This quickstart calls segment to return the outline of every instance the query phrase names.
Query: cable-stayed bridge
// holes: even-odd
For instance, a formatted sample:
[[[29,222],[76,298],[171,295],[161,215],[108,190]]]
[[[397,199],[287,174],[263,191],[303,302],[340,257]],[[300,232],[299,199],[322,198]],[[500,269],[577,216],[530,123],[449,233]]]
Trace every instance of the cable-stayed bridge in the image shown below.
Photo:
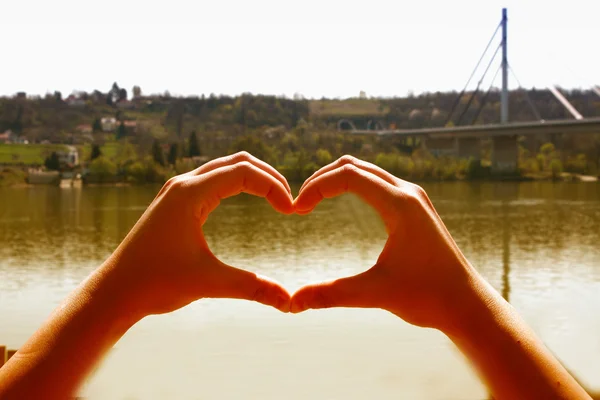
[[[555,120],[543,120],[533,102],[527,97],[528,103],[536,120],[529,122],[510,122],[508,81],[510,72],[518,83],[518,78],[508,63],[507,10],[502,9],[502,18],[463,89],[456,98],[444,127],[417,129],[383,129],[380,122],[372,124],[382,129],[357,129],[351,121],[343,120],[349,125],[351,134],[388,136],[396,138],[400,145],[407,147],[424,146],[435,154],[455,155],[461,158],[481,159],[481,140],[491,140],[491,150],[492,171],[499,173],[512,173],[518,169],[518,148],[517,141],[519,137],[538,137],[542,135],[560,137],[576,134],[600,134],[600,117],[586,118],[570,103],[557,86],[550,86],[548,89],[556,99],[571,115],[573,119]],[[500,124],[474,125],[493,87],[494,80],[501,71],[502,87],[500,99]],[[481,92],[481,85],[495,60],[501,53],[501,64],[497,69],[490,85],[483,97],[470,125],[464,125],[467,112],[473,103],[475,96]],[[478,82],[475,90],[471,92],[461,112],[457,112],[468,87],[493,43],[499,32],[501,39],[484,71],[483,75]],[[600,97],[600,86],[593,86],[592,91]]]

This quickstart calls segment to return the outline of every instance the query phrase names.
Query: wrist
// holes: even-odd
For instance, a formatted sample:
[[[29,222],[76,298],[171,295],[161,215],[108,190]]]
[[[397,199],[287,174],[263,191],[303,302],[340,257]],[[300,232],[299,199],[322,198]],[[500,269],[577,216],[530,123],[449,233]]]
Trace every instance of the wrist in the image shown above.
[[[134,301],[132,287],[119,276],[118,272],[122,267],[121,262],[113,255],[87,278],[83,285],[96,307],[111,315],[111,319],[118,325],[128,329],[147,315],[142,312],[140,307],[137,307]]]
[[[491,285],[480,276],[475,270],[468,274],[467,283],[464,288],[457,293],[452,302],[451,308],[448,313],[448,317],[444,325],[440,330],[453,340],[466,340],[479,335],[497,319],[502,309],[509,305]]]

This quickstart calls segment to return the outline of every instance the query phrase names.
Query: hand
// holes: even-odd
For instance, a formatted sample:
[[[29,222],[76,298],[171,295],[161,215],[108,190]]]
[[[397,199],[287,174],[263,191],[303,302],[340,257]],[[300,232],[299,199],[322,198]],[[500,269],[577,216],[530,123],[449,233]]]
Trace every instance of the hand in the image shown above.
[[[202,228],[209,215],[219,204],[222,199],[244,192],[266,198],[277,211],[287,214],[293,213],[291,191],[285,179],[274,168],[244,152],[214,160],[193,171],[173,178],[167,182],[143,215],[115,252],[99,270],[100,278],[110,282],[110,291],[120,298],[116,304],[125,304],[134,313],[144,315],[171,312],[201,298],[233,298],[257,301],[285,312],[289,310],[289,293],[278,284],[253,273],[229,266],[218,260],[209,249]]]
[[[300,312],[310,308],[345,307],[363,307],[387,309],[411,324],[442,329],[452,324],[454,310],[459,309],[464,297],[465,289],[478,274],[469,264],[450,235],[424,191],[418,186],[395,177],[379,167],[349,156],[345,156],[318,171],[304,183],[293,205],[298,214],[310,213],[321,200],[349,192],[355,193],[376,209],[385,223],[389,237],[379,258],[373,267],[358,275],[303,287],[292,296],[291,312]]]

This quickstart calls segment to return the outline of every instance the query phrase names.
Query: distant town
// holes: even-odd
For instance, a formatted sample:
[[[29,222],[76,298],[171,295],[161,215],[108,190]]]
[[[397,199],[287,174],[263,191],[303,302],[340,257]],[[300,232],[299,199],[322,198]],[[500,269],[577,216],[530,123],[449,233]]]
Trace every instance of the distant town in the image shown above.
[[[456,104],[457,92],[438,92],[394,98],[370,98],[363,92],[350,99],[304,99],[300,94],[290,98],[260,95],[173,97],[169,93],[145,95],[137,85],[129,91],[115,82],[108,91],[75,92],[65,97],[58,91],[44,96],[29,96],[22,92],[9,97],[0,97],[0,186],[36,184],[127,184],[162,183],[170,177],[190,170],[213,158],[244,149],[273,165],[292,181],[302,181],[320,167],[345,154],[352,154],[377,164],[400,177],[413,180],[493,179],[489,170],[490,147],[482,141],[481,156],[476,159],[461,158],[459,154],[429,147],[415,140],[407,142],[388,137],[349,134],[348,129],[414,129],[435,127],[488,124],[497,122],[500,96],[496,89],[486,94],[473,93],[467,106],[465,99]],[[575,136],[566,141],[543,135],[532,141],[520,141],[518,173],[513,179],[573,179],[598,177],[600,161],[600,131],[597,135]],[[571,118],[548,91],[519,89],[510,93],[510,121],[530,121],[540,116],[547,120]],[[574,106],[585,116],[600,117],[600,97],[591,91],[572,90],[564,91]],[[454,113],[457,106],[465,111]]]

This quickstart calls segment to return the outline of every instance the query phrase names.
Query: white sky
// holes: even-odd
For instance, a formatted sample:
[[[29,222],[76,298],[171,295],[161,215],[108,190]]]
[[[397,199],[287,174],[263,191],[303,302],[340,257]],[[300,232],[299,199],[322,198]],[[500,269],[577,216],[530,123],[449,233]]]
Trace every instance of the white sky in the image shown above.
[[[509,61],[524,86],[546,87],[551,84],[587,88],[600,82],[600,1],[494,0],[419,1],[381,0],[272,0],[202,1],[106,0],[102,1],[64,0],[0,0],[0,95],[11,95],[21,90],[34,95],[59,90],[65,95],[75,90],[108,90],[114,81],[130,91],[133,85],[140,85],[144,93],[169,92],[182,95],[258,93],[292,96],[296,91],[307,97],[351,97],[363,90],[370,96],[404,96],[409,91],[461,90],[501,17],[501,7],[507,7],[509,16]],[[483,87],[487,87],[496,67],[492,67]]]

